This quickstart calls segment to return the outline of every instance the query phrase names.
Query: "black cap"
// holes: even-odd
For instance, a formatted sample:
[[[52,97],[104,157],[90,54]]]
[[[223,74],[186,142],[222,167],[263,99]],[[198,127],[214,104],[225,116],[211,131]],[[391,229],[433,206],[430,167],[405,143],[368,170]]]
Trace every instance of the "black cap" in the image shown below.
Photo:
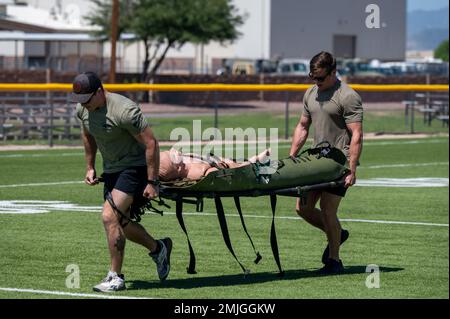
[[[86,103],[92,96],[102,85],[101,81],[95,73],[91,72],[85,72],[75,77],[73,84],[72,92],[70,98],[70,102]]]

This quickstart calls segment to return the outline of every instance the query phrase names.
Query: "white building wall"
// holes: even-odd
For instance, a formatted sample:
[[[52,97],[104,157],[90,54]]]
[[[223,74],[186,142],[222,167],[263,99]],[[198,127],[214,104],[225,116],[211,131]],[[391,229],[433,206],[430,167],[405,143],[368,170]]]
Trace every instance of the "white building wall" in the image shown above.
[[[17,52],[17,56],[23,56],[24,54],[24,45],[23,41],[1,41],[0,44],[0,56],[15,56]]]
[[[325,0],[272,0],[271,30],[271,55],[289,58],[310,58],[317,53],[323,50],[333,52],[333,35],[353,35],[357,37],[356,44],[356,57],[369,59],[374,58],[378,59],[403,60],[405,56],[406,40],[406,0],[378,0],[374,1],[346,0],[333,1]],[[380,17],[381,27],[377,29],[367,29],[365,22],[369,13],[366,13],[366,6],[371,3],[376,3],[380,8]]]

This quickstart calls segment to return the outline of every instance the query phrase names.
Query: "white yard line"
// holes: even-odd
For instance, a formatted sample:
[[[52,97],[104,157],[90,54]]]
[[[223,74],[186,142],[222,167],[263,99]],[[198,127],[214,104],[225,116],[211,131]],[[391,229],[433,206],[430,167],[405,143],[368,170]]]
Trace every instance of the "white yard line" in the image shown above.
[[[397,168],[412,167],[431,166],[441,166],[439,165],[448,166],[450,162],[430,162],[428,163],[417,163],[397,164],[391,164],[379,165],[375,165],[361,166],[360,168],[370,169],[389,168]]]
[[[85,183],[82,181],[63,181],[61,182],[56,182],[38,183],[18,184],[0,185],[0,188],[7,188],[22,187],[41,186],[50,186],[57,185],[74,184],[78,184]]]
[[[27,214],[44,213],[65,211],[70,212],[85,212],[100,213],[102,208],[101,206],[77,206],[76,204],[60,201],[34,201],[18,200],[16,201],[0,201],[0,214]],[[410,221],[396,221],[378,220],[356,219],[340,219],[341,221],[348,222],[376,223],[383,224],[412,225],[448,227],[450,226],[446,224]],[[216,213],[202,212],[185,212],[184,216],[217,216]],[[295,216],[276,216],[275,219],[288,220],[303,220],[299,217]],[[273,217],[269,216],[246,214],[246,218],[270,219]],[[239,217],[239,214],[226,214],[227,217]],[[164,214],[169,215],[176,215],[176,213],[165,211]]]
[[[375,220],[357,219],[339,219],[340,221],[349,222],[375,223],[386,224],[414,225],[428,226],[449,227],[449,224],[429,223],[424,222],[396,221]],[[303,220],[302,218],[293,216],[276,216],[275,219],[298,220]],[[214,213],[207,213],[201,212],[199,213],[185,213],[186,216],[195,215],[201,216],[205,215],[212,216],[218,216]],[[254,218],[271,219],[271,216],[253,215],[245,215],[245,218]],[[226,214],[226,216],[235,217],[240,217],[236,214]],[[163,212],[166,214],[175,215],[175,212]]]
[[[27,293],[39,294],[54,295],[64,296],[83,297],[91,298],[110,299],[156,299],[154,298],[143,297],[121,296],[114,295],[98,294],[73,293],[58,291],[39,290],[31,289],[9,288],[0,287],[0,291],[16,292]]]
[[[368,186],[399,187],[398,185],[406,187],[410,187],[414,183],[414,187],[448,187],[448,178],[428,178],[423,177],[419,178],[407,178],[403,179],[399,178],[378,178],[362,180],[356,180],[358,186]],[[62,181],[60,182],[32,183],[16,184],[6,184],[0,185],[0,188],[32,187],[35,186],[51,186],[71,184],[81,184],[85,182],[81,181]],[[406,167],[417,166],[440,165],[449,165],[445,162],[436,162],[434,163],[406,164],[392,164],[392,166],[387,165],[382,167]],[[375,166],[360,167],[363,168],[381,168],[382,166],[379,165]],[[359,181],[360,185],[358,185],[358,181]]]
[[[22,154],[24,153],[18,154],[0,154],[0,158],[30,158],[53,157],[58,157],[62,156],[63,157],[78,156],[82,156],[85,154],[81,152],[74,152],[72,153],[59,153],[55,154],[51,153],[41,154]]]
[[[285,148],[290,148],[290,142],[283,139],[278,140],[256,141],[224,141],[220,140],[214,141],[204,141],[200,142],[194,141],[190,141],[183,144],[176,141],[168,141],[160,142],[160,145],[167,146],[173,146],[174,144],[181,145],[199,145],[218,146],[222,145],[227,148],[236,145],[250,145],[248,144],[261,145],[265,144],[268,145],[276,143],[281,144],[277,147],[284,149]],[[372,141],[370,137],[365,139],[370,141],[364,143],[364,146],[374,146],[414,144],[431,144],[448,143],[448,140],[441,138],[429,138],[409,140],[397,140],[391,141],[387,140],[379,141]],[[45,151],[49,150],[64,149],[82,149],[82,146],[62,147],[56,147],[50,148],[47,146],[13,146],[0,146],[0,151],[18,151],[41,150]],[[84,152],[69,152],[67,153],[54,154],[52,153],[48,154],[44,153],[32,154],[26,154],[22,153],[16,154],[0,154],[0,158],[40,157],[72,156],[82,156]],[[401,139],[405,137],[399,136],[397,138]],[[308,140],[309,143],[312,140]]]
[[[437,187],[449,187],[449,178],[427,178],[421,177],[423,178],[383,178],[361,179],[357,179],[355,185],[355,186],[374,187],[403,187],[414,188]]]

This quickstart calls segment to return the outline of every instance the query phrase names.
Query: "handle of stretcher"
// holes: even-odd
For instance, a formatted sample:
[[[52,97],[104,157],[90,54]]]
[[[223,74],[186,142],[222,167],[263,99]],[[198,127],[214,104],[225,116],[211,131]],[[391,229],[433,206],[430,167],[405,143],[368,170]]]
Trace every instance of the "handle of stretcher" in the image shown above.
[[[344,186],[345,182],[344,180],[338,180],[340,181],[335,181],[310,185],[296,187],[284,189],[276,190],[272,192],[276,194],[284,196],[290,196],[297,197],[301,196],[301,194],[306,192],[311,191],[329,188]]]

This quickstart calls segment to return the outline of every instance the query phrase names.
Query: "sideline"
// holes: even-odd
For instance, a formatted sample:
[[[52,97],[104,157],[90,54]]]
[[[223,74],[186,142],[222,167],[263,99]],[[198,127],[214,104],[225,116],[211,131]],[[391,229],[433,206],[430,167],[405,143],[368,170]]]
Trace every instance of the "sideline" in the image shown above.
[[[100,213],[101,209],[101,206],[80,206],[66,202],[60,201],[26,201],[20,200],[14,201],[0,201],[0,214],[16,215],[27,214],[36,214],[65,211],[66,212],[78,212]],[[381,224],[406,225],[425,226],[449,227],[449,224],[409,221],[398,221],[376,220],[344,218],[339,220],[346,222],[376,223]],[[217,213],[201,212],[186,212],[184,216],[217,216]],[[302,218],[295,216],[275,216],[276,219],[285,220],[303,220]],[[272,219],[272,216],[268,216],[247,214],[245,218],[268,219]],[[169,215],[176,215],[176,212],[165,211],[164,214]],[[226,214],[227,217],[241,217],[237,214]]]
[[[448,138],[450,134],[444,133],[435,133],[427,134],[423,133],[411,134],[389,134],[369,133],[365,133],[363,138],[366,140],[380,140],[403,139],[415,139],[438,138]],[[72,149],[83,149],[83,145],[54,145],[52,148],[47,145],[16,145],[12,144],[10,145],[0,145],[0,152],[3,151],[42,150],[49,150]],[[204,145],[223,144],[225,145],[242,144],[254,142],[256,143],[259,141],[219,141],[219,143],[214,143],[214,141],[202,141],[201,144]],[[176,142],[178,146],[183,144],[176,141],[159,141],[159,146],[173,146]],[[278,143],[289,143],[292,141],[289,139],[278,139]],[[190,141],[190,144],[193,145],[198,143]],[[308,139],[307,142],[312,142],[312,139]]]
[[[417,178],[381,178],[361,179],[357,179],[355,186],[368,186],[391,187],[398,187],[399,184],[403,187],[449,187],[449,180],[447,177],[443,178],[433,178],[419,177]],[[81,184],[85,182],[80,180],[78,181],[69,181],[37,183],[9,184],[0,184],[0,188],[32,187],[35,186],[50,186],[72,184]],[[410,167],[421,166],[450,165],[446,162],[434,162],[430,163],[424,163],[402,164],[385,165],[363,166],[359,168],[373,169],[395,167]]]
[[[67,150],[82,150],[82,147],[56,147],[52,148],[46,147],[32,148],[35,146],[31,146],[28,148],[23,148],[20,146],[16,150],[14,147],[8,148],[10,146],[3,146],[4,148],[0,147],[0,158],[22,158],[26,157],[29,158],[52,157],[58,156],[59,157],[84,156],[84,152],[55,153],[51,152],[47,153],[31,154],[19,153],[21,154],[1,154],[2,151],[8,151],[12,152],[17,151],[40,151]],[[374,139],[364,143],[364,147],[369,146],[403,145],[426,144],[448,144],[448,141],[433,138],[438,138],[434,136],[428,139],[396,140],[380,140]],[[202,141],[204,142],[181,143],[177,142],[177,146],[187,146],[200,144],[203,146],[223,146],[225,149],[229,149],[241,144],[250,143],[254,143],[251,141],[239,142],[235,141],[234,143],[229,141],[219,142],[209,141]],[[291,147],[287,140],[278,140],[278,149],[287,149]],[[166,147],[175,145],[171,142],[159,142],[160,146]],[[256,145],[259,141],[253,141]],[[311,144],[311,141],[307,142]]]
[[[31,293],[36,294],[57,295],[62,296],[85,297],[89,298],[112,299],[158,299],[160,298],[142,297],[125,296],[111,295],[90,294],[82,293],[73,293],[58,291],[39,290],[31,289],[10,288],[0,287],[0,291],[16,292]]]

